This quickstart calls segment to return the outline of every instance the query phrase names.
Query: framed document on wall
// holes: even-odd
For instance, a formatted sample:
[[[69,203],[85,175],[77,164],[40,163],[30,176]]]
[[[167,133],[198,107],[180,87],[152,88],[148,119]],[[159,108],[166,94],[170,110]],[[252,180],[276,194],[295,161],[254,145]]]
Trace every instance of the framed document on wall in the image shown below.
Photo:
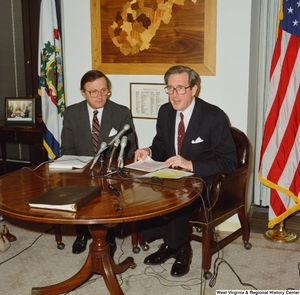
[[[156,119],[158,114],[158,111],[161,105],[168,102],[168,96],[164,90],[165,84],[145,83],[130,83],[130,106],[133,118],[137,118]]]

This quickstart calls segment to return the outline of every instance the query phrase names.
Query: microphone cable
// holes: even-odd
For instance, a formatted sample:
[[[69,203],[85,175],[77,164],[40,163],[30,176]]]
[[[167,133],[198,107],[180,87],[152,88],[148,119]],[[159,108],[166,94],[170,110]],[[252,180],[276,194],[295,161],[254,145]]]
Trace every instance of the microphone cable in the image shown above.
[[[22,170],[27,169],[30,171],[34,172],[35,171],[42,166],[48,163],[51,163],[55,161],[53,160],[49,160],[45,161],[41,163],[33,169],[32,169],[28,167],[23,167],[20,169],[24,169]]]
[[[45,234],[53,230],[54,228],[54,226],[51,227],[51,228],[42,233],[27,247],[22,250],[18,253],[7,259],[1,262],[0,261],[0,265],[1,265],[20,255],[21,254],[32,247],[38,240],[40,238]]]
[[[206,183],[201,177],[193,176],[182,177],[181,179],[192,179],[202,181],[207,194],[206,203],[201,193],[196,189],[192,187],[188,187],[183,185],[173,186],[175,185],[167,185],[163,183],[163,179],[159,181],[159,178],[149,178],[153,181],[146,181],[139,178],[126,177],[122,174],[117,172],[118,177],[116,177],[109,175],[109,178],[113,180],[120,180],[129,181],[137,183],[168,188],[177,189],[188,190],[196,192],[198,194],[202,204],[204,208],[212,208],[211,199],[210,201],[209,194],[210,189]],[[236,273],[230,265],[226,260],[220,257],[220,251],[219,247],[218,236],[214,229],[208,227],[207,230],[212,230],[215,237],[215,241],[217,246],[217,258],[215,259],[212,276],[209,282],[209,286],[212,288],[215,285],[218,273],[218,269],[221,263],[226,263],[237,277],[240,283],[245,286],[249,286],[256,289],[253,285],[247,283],[243,283]],[[208,216],[206,209],[204,209],[204,217],[207,223],[210,223],[212,220],[212,210],[208,210]],[[200,294],[204,294],[202,292],[203,284],[203,280],[201,280],[200,287]],[[201,268],[201,277],[203,277],[203,267],[202,269],[203,256],[202,258],[201,265],[200,270]],[[204,243],[203,248],[205,249],[206,245]],[[221,261],[218,265],[217,263],[220,259]],[[101,177],[108,178],[105,175]],[[193,223],[197,224],[197,220]]]
[[[210,188],[208,187],[206,183],[201,177],[193,176],[187,176],[180,179],[192,179],[202,181],[204,185],[204,189],[206,190],[207,199],[206,197],[207,207],[205,201],[201,193],[196,189],[191,187],[183,186],[185,185],[177,186],[166,185],[162,183],[164,182],[142,181],[140,179],[130,178],[126,178],[121,175],[118,175],[121,179],[138,183],[143,184],[155,185],[168,188],[181,189],[185,189],[189,190],[194,191],[199,194],[201,201],[202,205],[205,209],[204,210],[204,217],[207,223],[212,222],[212,210],[208,210],[208,216],[206,208],[211,209],[213,206],[209,197]],[[217,257],[215,260],[213,269],[214,269],[212,277],[209,282],[209,286],[212,288],[215,285],[218,273],[218,269],[221,263],[226,263],[237,277],[240,283],[244,286],[249,286],[257,290],[254,286],[248,283],[243,283],[237,274],[228,262],[224,259],[220,257],[220,252],[218,240],[218,236],[214,229],[208,227],[207,230],[212,230],[215,237],[215,241],[217,245]],[[202,256],[201,267],[201,279],[203,276],[203,270],[202,266],[203,258]],[[200,294],[202,294],[203,280],[201,280],[200,285],[201,289],[200,290]],[[203,247],[205,250],[206,245],[206,241],[201,241],[205,243]],[[221,261],[218,265],[217,263],[220,259]],[[114,177],[115,181],[119,178]]]
[[[214,238],[214,242],[216,243],[217,249],[216,254],[217,252],[217,257],[214,262],[213,268],[213,272],[212,276],[209,281],[208,285],[212,288],[215,286],[218,274],[218,270],[220,265],[223,263],[227,264],[239,281],[241,285],[246,286],[252,287],[253,289],[257,290],[257,288],[251,284],[242,282],[242,281],[231,265],[223,258],[220,258],[219,237],[214,228],[210,227],[207,227],[207,231],[211,230],[213,234]],[[210,223],[213,219],[212,214],[213,203],[212,205],[209,196],[209,192],[210,190],[206,184],[207,196],[207,206],[203,203],[204,210],[206,223]],[[203,257],[202,256],[201,267],[201,277],[203,277],[203,270],[202,265],[203,261]],[[202,280],[201,284],[200,295],[204,294],[202,292],[203,282]],[[206,249],[206,240],[204,246],[203,244],[203,249]],[[208,208],[209,216],[207,216],[206,212]],[[209,231],[205,233],[209,236]],[[220,260],[218,264],[216,263]],[[204,242],[202,239],[202,243]]]
[[[215,261],[214,265],[215,271],[214,275],[212,277],[209,282],[209,285],[211,288],[214,287],[218,273],[219,266],[223,263],[225,263],[231,270],[237,278],[241,285],[244,286],[252,287],[254,290],[258,290],[256,287],[249,283],[244,283],[239,276],[235,271],[233,268],[225,259],[221,258],[218,257]],[[220,260],[220,261],[217,265],[217,261]]]

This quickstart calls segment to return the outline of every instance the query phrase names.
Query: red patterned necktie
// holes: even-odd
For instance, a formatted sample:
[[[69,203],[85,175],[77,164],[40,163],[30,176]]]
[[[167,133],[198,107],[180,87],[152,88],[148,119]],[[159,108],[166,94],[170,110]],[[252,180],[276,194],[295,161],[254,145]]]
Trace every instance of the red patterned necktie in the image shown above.
[[[98,147],[98,142],[100,131],[100,127],[99,122],[97,117],[98,111],[99,110],[94,110],[93,114],[94,113],[92,125],[92,139],[94,151],[94,155],[98,154],[97,153]]]
[[[178,141],[177,139],[178,147],[178,155],[180,155],[182,143],[185,135],[184,117],[184,116],[182,112],[181,111],[180,116],[181,119],[178,125]]]

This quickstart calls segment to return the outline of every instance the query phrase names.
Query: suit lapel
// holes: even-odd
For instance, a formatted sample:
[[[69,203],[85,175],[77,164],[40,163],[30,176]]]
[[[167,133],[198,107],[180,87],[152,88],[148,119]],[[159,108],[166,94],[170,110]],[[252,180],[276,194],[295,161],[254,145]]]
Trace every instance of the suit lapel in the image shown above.
[[[189,148],[192,141],[193,140],[195,140],[197,134],[200,127],[200,117],[199,115],[201,111],[200,103],[199,99],[195,98],[195,104],[186,132],[182,145],[181,152],[182,155],[184,155],[188,154]]]
[[[78,133],[78,135],[79,133],[81,138],[83,143],[84,143],[88,146],[88,150],[89,150],[91,154],[93,154],[93,150],[91,132],[91,127],[88,112],[87,107],[87,103],[88,102],[84,101],[78,113],[77,127]],[[86,131],[88,130],[89,132]]]
[[[167,148],[167,151],[170,151],[170,154],[167,156],[172,156],[176,154],[175,148],[175,144],[178,144],[174,142],[175,134],[175,129],[178,126],[176,126],[175,125],[176,117],[176,109],[175,111],[172,107],[168,115],[167,130],[168,128],[168,142],[170,146],[171,147]]]
[[[100,133],[99,142],[101,142],[105,141],[109,138],[109,134],[111,130],[111,125],[109,124],[107,124],[107,122],[111,122],[113,116],[113,112],[110,106],[110,101],[108,100],[105,105],[103,111],[100,126]]]

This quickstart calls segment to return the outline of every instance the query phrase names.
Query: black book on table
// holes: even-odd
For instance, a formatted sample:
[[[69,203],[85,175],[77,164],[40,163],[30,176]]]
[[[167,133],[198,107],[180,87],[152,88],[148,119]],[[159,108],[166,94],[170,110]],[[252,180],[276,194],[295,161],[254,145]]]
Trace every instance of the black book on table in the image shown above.
[[[87,186],[85,187],[57,187],[53,188],[29,201],[28,204],[30,207],[44,209],[49,209],[62,210],[76,212],[84,206],[93,199],[101,194],[101,186]]]

